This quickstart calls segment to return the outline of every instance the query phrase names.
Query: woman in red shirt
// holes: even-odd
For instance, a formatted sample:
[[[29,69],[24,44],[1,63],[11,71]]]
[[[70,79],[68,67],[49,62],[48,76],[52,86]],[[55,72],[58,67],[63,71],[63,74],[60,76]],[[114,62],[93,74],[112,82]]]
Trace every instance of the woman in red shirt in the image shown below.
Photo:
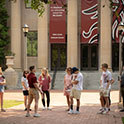
[[[38,81],[40,84],[41,89],[43,92],[44,93],[40,95],[42,95],[42,99],[43,109],[44,111],[46,109],[45,104],[45,95],[46,93],[47,101],[47,109],[50,110],[52,109],[49,108],[50,100],[50,96],[51,82],[51,78],[49,74],[47,69],[45,68],[43,68],[41,72],[41,76],[40,74]]]

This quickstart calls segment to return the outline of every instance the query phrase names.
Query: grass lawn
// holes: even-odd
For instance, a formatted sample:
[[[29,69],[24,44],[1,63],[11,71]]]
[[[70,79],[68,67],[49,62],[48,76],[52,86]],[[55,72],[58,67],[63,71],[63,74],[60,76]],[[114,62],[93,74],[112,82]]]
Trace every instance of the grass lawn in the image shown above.
[[[4,100],[3,106],[5,107],[3,108],[8,108],[16,106],[24,103],[23,101],[10,100]]]
[[[122,117],[122,120],[123,124],[124,124],[124,117]]]

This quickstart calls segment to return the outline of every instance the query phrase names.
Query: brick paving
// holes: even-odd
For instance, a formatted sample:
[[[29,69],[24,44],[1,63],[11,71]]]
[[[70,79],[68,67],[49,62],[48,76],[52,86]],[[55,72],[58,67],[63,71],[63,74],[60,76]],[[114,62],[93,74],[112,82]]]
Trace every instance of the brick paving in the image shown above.
[[[122,124],[121,117],[123,117],[124,115],[124,113],[119,113],[118,106],[117,107],[118,97],[118,91],[114,91],[111,93],[112,103],[111,111],[110,113],[106,115],[102,115],[96,114],[99,109],[100,105],[99,104],[99,96],[98,92],[87,92],[89,91],[82,92],[81,105],[80,112],[82,112],[78,115],[68,115],[66,111],[66,100],[61,91],[53,92],[55,91],[51,92],[51,103],[52,111],[47,111],[49,110],[42,111],[41,106],[41,99],[39,102],[39,114],[42,116],[38,118],[31,117],[27,118],[25,116],[25,112],[23,111],[24,107],[24,105],[21,105],[7,109],[7,112],[3,113],[0,112],[0,124],[52,124],[50,123],[57,124]],[[6,92],[4,98],[6,99],[10,99],[23,100],[23,96],[21,92],[15,92],[11,91],[13,92]],[[32,110],[31,115],[33,115],[33,111]],[[33,106],[32,104],[32,108],[33,110]]]

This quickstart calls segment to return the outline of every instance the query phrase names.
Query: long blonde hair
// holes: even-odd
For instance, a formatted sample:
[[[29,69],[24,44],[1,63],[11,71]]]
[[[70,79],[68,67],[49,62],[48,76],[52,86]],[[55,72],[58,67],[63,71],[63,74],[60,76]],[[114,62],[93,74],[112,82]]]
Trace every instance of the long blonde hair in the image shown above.
[[[41,69],[41,77],[43,77],[43,71],[47,72],[46,73],[46,76],[47,78],[50,77],[49,72],[48,74],[48,69],[44,67],[44,68]]]
[[[2,69],[0,66],[0,73],[3,74]]]

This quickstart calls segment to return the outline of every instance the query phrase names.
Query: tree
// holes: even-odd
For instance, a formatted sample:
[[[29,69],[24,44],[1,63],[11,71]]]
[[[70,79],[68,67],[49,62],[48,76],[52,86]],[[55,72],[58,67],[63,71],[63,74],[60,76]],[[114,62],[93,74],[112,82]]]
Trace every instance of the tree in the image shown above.
[[[57,0],[29,0],[25,0],[26,3],[29,3],[31,1],[31,8],[35,10],[39,13],[39,16],[42,16],[45,10],[45,9],[44,5],[47,4],[53,4],[51,3],[56,4],[57,4]],[[62,0],[60,0],[63,5],[63,7],[65,7],[66,9],[67,5],[68,4],[64,4]]]
[[[8,16],[6,7],[5,6],[5,0],[1,0],[0,3],[0,67],[1,65],[4,69],[5,67],[5,55],[8,45],[10,41],[8,31],[9,28],[7,26],[7,21],[9,16]]]

